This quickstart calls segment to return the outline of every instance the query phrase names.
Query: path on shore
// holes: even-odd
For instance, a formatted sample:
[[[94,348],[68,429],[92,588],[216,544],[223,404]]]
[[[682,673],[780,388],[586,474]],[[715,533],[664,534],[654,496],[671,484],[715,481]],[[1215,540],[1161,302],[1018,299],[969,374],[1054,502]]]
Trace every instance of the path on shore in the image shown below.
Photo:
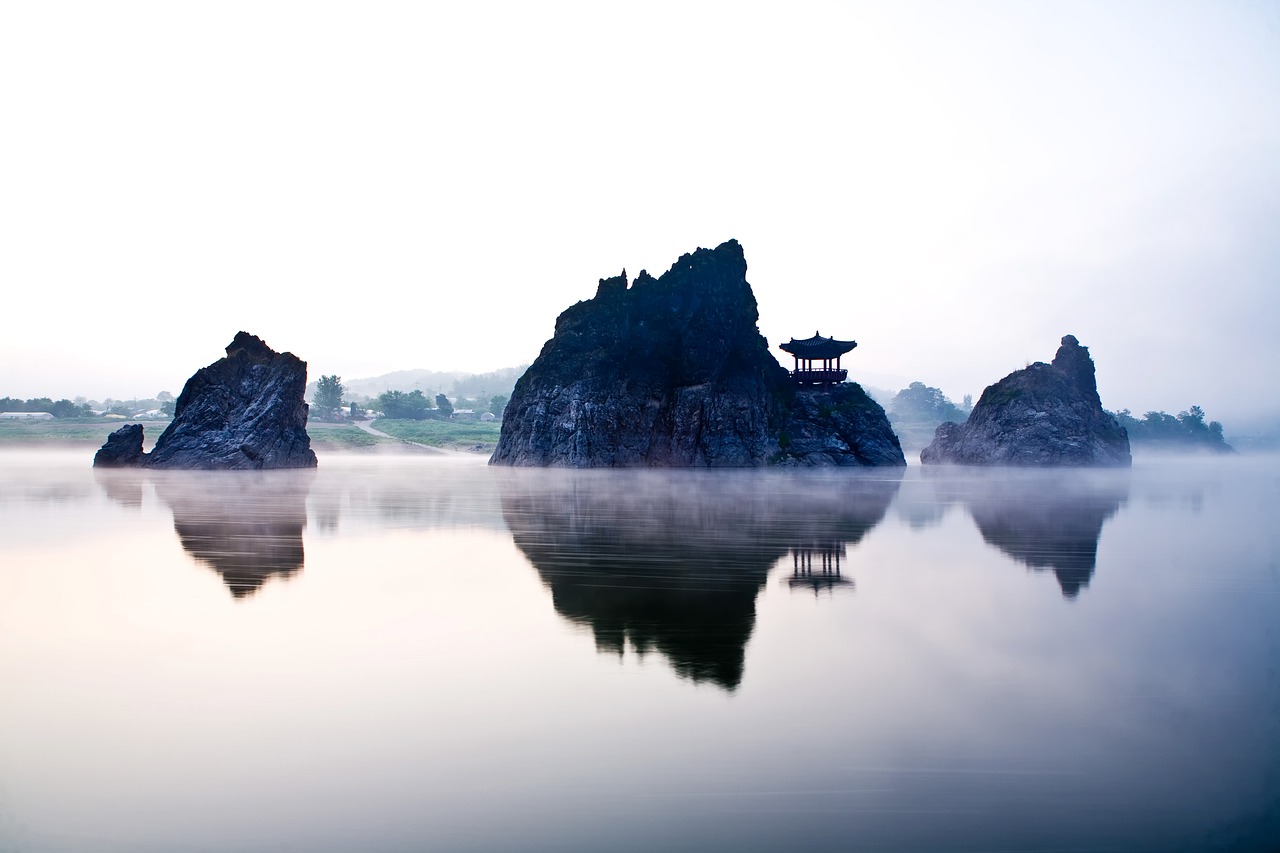
[[[355,425],[364,431],[370,434],[400,442],[400,443],[422,449],[431,453],[444,455],[450,452],[443,449],[420,443],[398,438],[381,431],[372,426],[373,420],[365,420],[363,421],[356,421]]]

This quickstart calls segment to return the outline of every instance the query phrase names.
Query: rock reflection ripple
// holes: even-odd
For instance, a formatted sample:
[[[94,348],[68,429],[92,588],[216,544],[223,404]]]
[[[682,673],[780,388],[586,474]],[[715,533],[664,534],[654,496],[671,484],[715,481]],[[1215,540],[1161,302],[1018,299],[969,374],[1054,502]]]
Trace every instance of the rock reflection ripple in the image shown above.
[[[303,533],[307,521],[306,501],[316,472],[300,471],[218,473],[157,473],[153,480],[157,496],[172,510],[175,530],[184,549],[198,561],[218,572],[235,598],[245,598],[258,590],[272,577],[291,578],[302,570],[304,563]]]
[[[1053,571],[1065,599],[1075,599],[1091,580],[1096,567],[1098,545],[1104,523],[1118,512],[1128,499],[1130,487],[1129,471],[989,471],[924,469],[924,476],[934,491],[934,499],[942,508],[952,503],[964,504],[985,542],[1032,569]]]
[[[790,474],[629,471],[510,471],[499,481],[503,514],[517,547],[530,561],[551,592],[554,609],[567,620],[591,628],[598,651],[622,655],[628,645],[640,656],[655,650],[667,658],[680,677],[734,691],[743,679],[746,646],[755,624],[755,600],[773,565],[790,553],[826,551],[857,543],[883,519],[899,485],[900,474]]]

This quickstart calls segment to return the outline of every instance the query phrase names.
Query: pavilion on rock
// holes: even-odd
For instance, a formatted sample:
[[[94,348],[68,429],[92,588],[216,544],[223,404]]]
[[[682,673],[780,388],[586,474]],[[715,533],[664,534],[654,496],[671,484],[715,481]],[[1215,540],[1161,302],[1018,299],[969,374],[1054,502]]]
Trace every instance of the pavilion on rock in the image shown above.
[[[780,344],[779,348],[793,355],[795,362],[795,368],[790,374],[797,383],[803,385],[830,385],[845,382],[848,372],[840,367],[840,357],[857,346],[856,341],[842,341],[829,337],[825,338],[815,331],[815,336],[801,340],[792,339],[789,343]]]

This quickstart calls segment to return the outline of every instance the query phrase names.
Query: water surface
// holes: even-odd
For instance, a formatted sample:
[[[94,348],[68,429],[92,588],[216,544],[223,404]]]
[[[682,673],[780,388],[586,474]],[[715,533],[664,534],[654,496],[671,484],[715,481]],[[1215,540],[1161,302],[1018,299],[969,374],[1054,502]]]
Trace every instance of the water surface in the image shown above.
[[[493,470],[469,458],[325,457],[318,471],[265,473],[92,472],[83,453],[0,453],[0,851],[498,850],[1274,850],[1280,837],[1280,464],[1270,459],[1150,461],[1123,472],[932,471],[913,468],[902,474]]]

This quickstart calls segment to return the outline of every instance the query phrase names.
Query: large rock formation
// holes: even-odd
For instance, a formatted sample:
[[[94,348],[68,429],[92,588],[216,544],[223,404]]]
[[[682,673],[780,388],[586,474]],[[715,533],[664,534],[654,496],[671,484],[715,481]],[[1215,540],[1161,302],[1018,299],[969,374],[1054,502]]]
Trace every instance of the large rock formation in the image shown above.
[[[731,240],[713,250],[701,249],[686,255],[657,280],[643,270],[629,288],[625,275],[601,280],[595,298],[571,306],[558,317],[554,336],[516,385],[504,415],[501,437],[490,463],[506,465],[582,467],[744,467],[770,465],[905,465],[905,459],[882,409],[853,382],[826,390],[798,390],[772,355],[757,328],[758,313],[740,244]]]
[[[977,465],[1059,466],[1129,466],[1131,461],[1128,433],[1101,406],[1095,379],[1095,367],[1086,347],[1081,346],[1073,335],[1064,336],[1052,364],[1036,363],[1010,374],[986,389],[964,424],[944,423],[937,428],[933,442],[920,453],[923,464],[950,463]]]
[[[277,353],[257,337],[241,331],[226,349],[227,356],[200,370],[189,379],[177,401],[174,418],[149,454],[142,454],[143,431],[141,425],[129,425],[113,433],[95,458],[95,466],[135,466],[164,469],[270,469],[315,467],[317,463],[306,428],[308,406],[304,401],[306,364],[291,353]]]

